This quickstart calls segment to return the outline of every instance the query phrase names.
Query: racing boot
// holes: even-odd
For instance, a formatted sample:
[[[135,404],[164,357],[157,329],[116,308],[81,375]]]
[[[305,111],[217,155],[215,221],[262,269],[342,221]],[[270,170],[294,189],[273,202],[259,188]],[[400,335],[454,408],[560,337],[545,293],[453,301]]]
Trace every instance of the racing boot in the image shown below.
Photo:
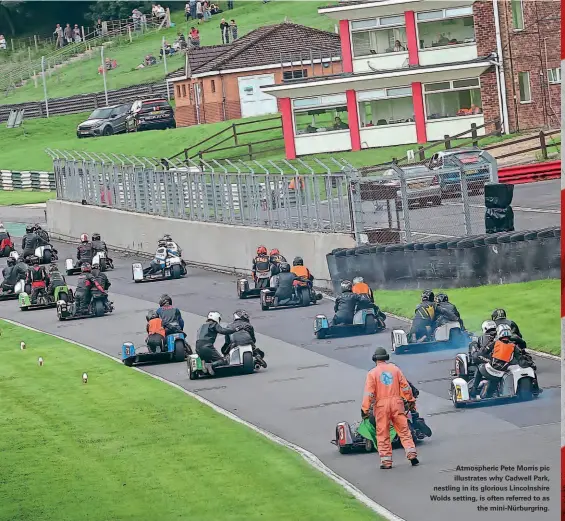
[[[418,411],[412,411],[412,419],[416,432],[420,432],[426,437],[431,437],[432,433],[431,429],[426,424],[424,419],[420,417]]]

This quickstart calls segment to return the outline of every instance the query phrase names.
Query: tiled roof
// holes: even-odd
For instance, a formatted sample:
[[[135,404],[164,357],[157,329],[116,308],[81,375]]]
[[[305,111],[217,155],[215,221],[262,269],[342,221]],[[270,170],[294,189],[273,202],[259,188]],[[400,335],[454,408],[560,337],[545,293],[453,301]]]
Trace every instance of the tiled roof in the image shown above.
[[[235,69],[275,64],[280,63],[282,53],[282,61],[290,61],[291,53],[294,61],[300,61],[298,55],[302,52],[302,60],[306,61],[310,56],[310,50],[312,50],[314,59],[320,59],[320,52],[323,58],[339,57],[341,53],[340,37],[336,34],[292,23],[286,22],[280,24],[265,26],[252,31],[231,44],[215,46],[203,47],[191,50],[188,55],[192,75],[221,70],[225,71]]]

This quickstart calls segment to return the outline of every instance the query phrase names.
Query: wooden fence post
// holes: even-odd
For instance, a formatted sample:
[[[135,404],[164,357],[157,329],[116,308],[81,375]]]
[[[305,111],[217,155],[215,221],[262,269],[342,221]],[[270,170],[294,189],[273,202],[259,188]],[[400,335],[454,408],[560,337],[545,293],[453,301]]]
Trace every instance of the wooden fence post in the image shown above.
[[[424,148],[421,144],[418,148],[418,152],[420,161],[424,161],[425,159],[425,153]]]
[[[447,150],[451,149],[450,135],[444,135],[444,139],[445,149]]]
[[[546,144],[545,135],[542,129],[539,133],[540,147],[542,154],[543,159],[547,160],[548,158],[547,148]]]
[[[238,138],[237,134],[236,125],[234,122],[232,125],[232,129],[234,140],[234,145],[237,146],[238,146]]]
[[[501,136],[501,122],[498,120],[496,120],[495,123],[495,132],[497,136]]]
[[[248,145],[248,151],[250,162],[253,158],[252,151],[252,145],[250,142]]]
[[[473,141],[472,143],[474,147],[478,147],[477,131],[477,127],[476,123],[472,123],[471,126],[471,133]]]

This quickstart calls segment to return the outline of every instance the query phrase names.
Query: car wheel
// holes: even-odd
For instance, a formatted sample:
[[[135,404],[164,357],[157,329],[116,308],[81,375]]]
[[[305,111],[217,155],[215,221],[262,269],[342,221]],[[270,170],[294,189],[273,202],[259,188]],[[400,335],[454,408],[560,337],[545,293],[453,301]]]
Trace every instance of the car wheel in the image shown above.
[[[109,136],[113,134],[113,130],[112,127],[106,126],[108,127],[104,128],[102,135],[105,136]]]

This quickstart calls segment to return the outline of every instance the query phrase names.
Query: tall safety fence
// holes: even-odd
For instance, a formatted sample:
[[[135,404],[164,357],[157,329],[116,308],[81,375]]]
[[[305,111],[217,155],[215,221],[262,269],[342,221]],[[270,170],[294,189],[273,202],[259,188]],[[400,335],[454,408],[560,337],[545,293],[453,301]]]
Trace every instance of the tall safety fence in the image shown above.
[[[48,149],[53,161],[57,197],[62,200],[188,220],[288,230],[298,230],[327,233],[349,233],[354,235],[358,244],[424,243],[445,238],[485,234],[484,184],[498,179],[496,161],[486,152],[477,151],[472,157],[453,157],[439,164],[421,163],[400,167],[395,164],[359,169],[343,160],[332,159],[240,161],[221,160],[171,160],[53,150]]]

